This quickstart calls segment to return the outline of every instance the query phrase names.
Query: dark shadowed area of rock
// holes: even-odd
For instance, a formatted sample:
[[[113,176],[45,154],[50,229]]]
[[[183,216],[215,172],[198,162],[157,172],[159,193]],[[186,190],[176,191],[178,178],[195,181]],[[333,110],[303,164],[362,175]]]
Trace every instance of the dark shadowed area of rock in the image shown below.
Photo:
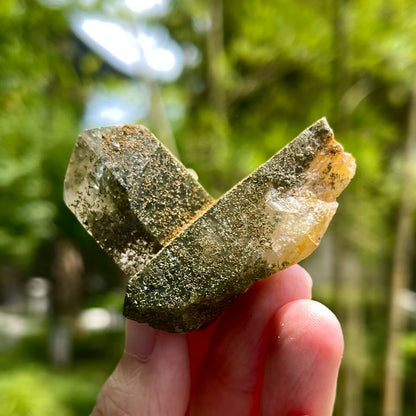
[[[128,126],[94,130],[81,133],[72,157],[66,180],[65,200],[81,222],[121,267],[126,263],[119,258],[128,256],[128,266],[123,269],[130,277],[125,300],[124,313],[126,317],[171,332],[184,333],[202,328],[211,322],[240,294],[246,291],[254,282],[301,260],[310,254],[317,246],[337,208],[336,198],[348,184],[355,171],[354,159],[334,139],[332,131],[325,119],[321,119],[302,133],[268,161],[229,191],[215,203],[183,166],[159,144],[149,132],[141,127]],[[90,172],[102,171],[104,165],[105,177]],[[129,145],[124,144],[123,136],[129,137]],[[121,157],[119,147],[125,150]]]

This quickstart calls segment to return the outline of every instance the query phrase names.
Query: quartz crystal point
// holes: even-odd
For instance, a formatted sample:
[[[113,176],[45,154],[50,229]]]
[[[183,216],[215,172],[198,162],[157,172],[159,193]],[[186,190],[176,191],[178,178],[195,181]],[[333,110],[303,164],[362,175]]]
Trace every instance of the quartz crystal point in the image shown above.
[[[79,136],[69,163],[64,184],[64,199],[66,203],[86,229],[129,277],[134,275],[165,245],[201,212],[207,209],[214,201],[194,177],[144,126],[126,125],[121,127],[111,127],[83,131]]]
[[[244,292],[255,282],[304,259],[316,248],[337,208],[336,198],[348,184],[355,172],[355,162],[351,155],[344,153],[342,146],[334,140],[332,131],[325,119],[321,119],[302,133],[268,161],[229,191],[192,222],[163,248],[128,283],[124,309],[125,316],[136,321],[149,323],[153,327],[172,332],[184,333],[202,328],[211,322],[240,294]],[[137,195],[129,199],[134,202]],[[168,209],[165,203],[162,209]]]
[[[306,130],[264,164],[215,202],[185,167],[144,127],[131,125],[88,130],[81,133],[73,151],[65,179],[64,200],[87,230],[130,278],[125,299],[124,313],[126,317],[167,331],[183,333],[202,328],[215,319],[226,306],[258,280],[298,262],[310,254],[317,246],[337,208],[336,198],[348,184],[355,171],[355,161],[334,139],[332,131],[325,119],[321,119]]]

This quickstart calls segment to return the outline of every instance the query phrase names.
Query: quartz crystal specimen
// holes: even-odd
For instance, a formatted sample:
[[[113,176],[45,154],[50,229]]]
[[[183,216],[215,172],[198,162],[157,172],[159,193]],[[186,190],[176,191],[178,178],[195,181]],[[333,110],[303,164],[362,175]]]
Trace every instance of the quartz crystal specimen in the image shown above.
[[[301,260],[310,254],[317,246],[337,208],[336,198],[349,182],[355,171],[354,159],[334,140],[332,131],[325,119],[321,119],[305,131],[259,168],[229,191],[160,251],[128,284],[124,312],[127,317],[171,332],[187,332],[201,328],[216,318],[226,306],[258,280]]]
[[[336,198],[348,184],[355,171],[355,161],[334,139],[332,131],[324,118],[311,126],[255,171],[225,194],[215,203],[183,166],[159,144],[149,132],[141,127],[128,126],[88,131],[80,135],[68,169],[65,190],[65,200],[86,228],[111,255],[130,278],[125,299],[124,313],[126,317],[171,332],[184,333],[202,328],[211,322],[240,294],[246,291],[254,282],[301,260],[310,254],[317,246],[337,208]]]
[[[182,229],[203,211],[207,209],[214,201],[194,177],[144,126],[126,125],[121,127],[111,127],[83,131],[79,136],[69,163],[64,184],[64,199],[66,203],[86,229],[112,258],[127,276],[133,276],[171,239]]]

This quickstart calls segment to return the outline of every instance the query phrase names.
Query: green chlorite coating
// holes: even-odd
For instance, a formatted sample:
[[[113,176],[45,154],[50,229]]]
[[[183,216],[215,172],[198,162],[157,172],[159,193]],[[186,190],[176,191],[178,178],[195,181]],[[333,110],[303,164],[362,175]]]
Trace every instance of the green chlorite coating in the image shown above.
[[[183,166],[155,137],[149,130],[142,126],[127,125],[123,126],[95,129],[82,131],[75,145],[66,174],[64,185],[64,200],[80,222],[99,244],[114,260],[127,276],[133,276],[169,241],[197,216],[214,202],[212,198],[197,181],[194,175]]]
[[[325,119],[321,119],[307,129],[259,168],[215,202],[201,186],[190,172],[144,127],[131,125],[90,130],[80,133],[66,174],[64,198],[67,204],[87,230],[130,278],[126,292],[124,315],[130,319],[147,323],[156,328],[177,333],[185,333],[203,328],[218,317],[225,307],[257,281],[302,260],[316,248],[337,208],[336,198],[348,184],[355,172],[355,161],[334,139],[332,131]]]
[[[343,152],[342,146],[335,142],[332,131],[325,119],[321,119],[305,131],[259,168],[229,191],[169,243],[139,272],[129,282],[125,300],[124,313],[126,317],[170,332],[185,333],[202,328],[217,318],[224,308],[254,283],[305,258],[316,248],[337,207],[335,199],[349,182],[355,171],[355,163],[351,156]]]

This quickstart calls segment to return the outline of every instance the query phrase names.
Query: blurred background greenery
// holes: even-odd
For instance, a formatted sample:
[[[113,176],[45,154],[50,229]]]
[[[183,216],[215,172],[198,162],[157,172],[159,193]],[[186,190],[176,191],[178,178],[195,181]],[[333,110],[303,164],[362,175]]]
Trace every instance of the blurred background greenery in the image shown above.
[[[1,0],[0,15],[0,416],[88,415],[100,386],[116,363],[123,347],[123,322],[121,316],[125,279],[78,223],[62,201],[62,183],[71,151],[80,128],[127,123],[144,123],[188,166],[198,173],[201,183],[216,198],[317,119],[325,115],[345,148],[356,156],[359,171],[340,201],[340,209],[320,247],[304,264],[314,277],[314,297],[329,305],[341,320],[345,335],[345,355],[340,376],[335,415],[354,416],[410,416],[416,414],[416,264],[413,253],[416,193],[416,2],[407,0]]]

